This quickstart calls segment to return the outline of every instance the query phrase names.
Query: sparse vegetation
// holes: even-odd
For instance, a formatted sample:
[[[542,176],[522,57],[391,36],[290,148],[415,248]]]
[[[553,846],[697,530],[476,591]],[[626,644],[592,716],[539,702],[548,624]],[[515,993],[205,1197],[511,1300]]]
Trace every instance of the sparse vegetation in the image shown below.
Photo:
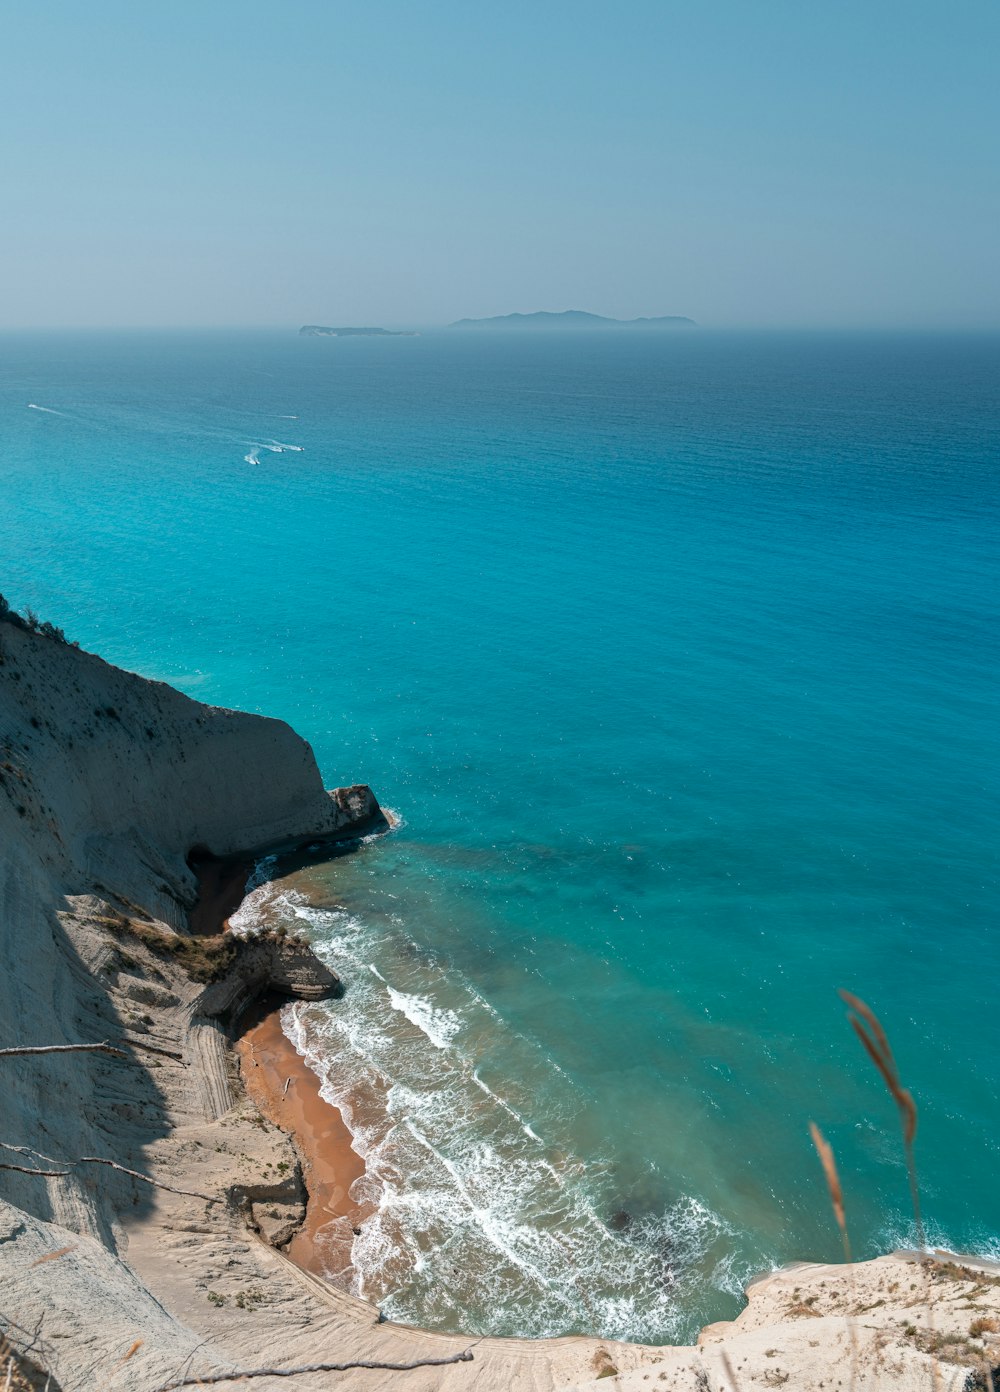
[[[935,1287],[947,1283],[972,1283],[973,1289],[966,1298],[970,1300],[993,1286],[1000,1286],[1000,1278],[950,1260],[936,1260],[929,1254],[922,1217],[914,1146],[918,1116],[915,1098],[902,1084],[899,1072],[886,1032],[868,1004],[843,989],[839,993],[848,1008],[848,1020],[897,1107],[923,1279],[927,1326],[922,1329],[909,1320],[902,1323],[903,1335],[933,1360],[933,1386],[939,1387],[940,1362],[971,1368],[964,1386],[966,1392],[995,1392],[999,1370],[991,1368],[984,1358],[982,1336],[1000,1332],[1000,1320],[984,1316],[972,1320],[967,1333],[935,1330]],[[831,1148],[813,1122],[809,1129],[823,1169],[849,1272],[851,1259],[841,1185]],[[852,1384],[857,1375],[857,1345],[854,1321],[851,1317]],[[866,1314],[887,1304],[884,1297],[855,1310],[855,1316]],[[807,1313],[805,1305],[794,1306],[790,1313]],[[899,1288],[896,1281],[888,1289],[893,1293]],[[915,1282],[908,1287],[912,1293],[918,1288]],[[960,1308],[977,1308],[970,1304]]]
[[[189,937],[164,930],[152,924],[134,920],[112,910],[98,919],[99,924],[104,927],[116,938],[130,938],[140,943],[158,957],[175,959],[193,981],[206,984],[220,979],[235,960],[239,950],[238,939],[228,934],[211,937]],[[119,950],[118,962],[134,965],[134,959]]]
[[[130,939],[141,944],[161,959],[168,958],[177,962],[192,980],[207,985],[222,978],[243,951],[255,944],[268,942],[303,948],[309,946],[306,937],[282,935],[270,929],[246,936],[225,933],[208,936],[189,936],[164,929],[152,922],[137,920],[110,907],[94,921],[118,940]],[[129,968],[140,965],[128,951],[119,945],[116,950],[115,966]]]
[[[618,1375],[618,1369],[613,1362],[607,1349],[601,1347],[595,1353],[592,1360],[596,1380],[614,1377]]]
[[[50,1392],[57,1392],[58,1384],[40,1363],[23,1353],[18,1353],[4,1336],[0,1335],[0,1374],[3,1378],[4,1392],[43,1392],[43,1388]],[[33,1347],[38,1337],[37,1330],[35,1337],[31,1342]]]
[[[62,629],[47,621],[41,621],[33,611],[28,609],[23,615],[11,607],[4,596],[0,593],[0,622],[65,644],[68,641]]]

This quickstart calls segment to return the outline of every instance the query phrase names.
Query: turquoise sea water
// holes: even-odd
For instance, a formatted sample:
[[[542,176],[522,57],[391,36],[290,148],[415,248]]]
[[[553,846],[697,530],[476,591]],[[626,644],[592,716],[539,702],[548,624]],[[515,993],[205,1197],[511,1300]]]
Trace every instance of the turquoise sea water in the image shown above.
[[[328,867],[306,866],[257,891],[245,915],[304,925],[346,982],[343,1002],[288,1011],[285,1022],[350,1117],[379,1211],[353,1245],[357,1284],[391,1316],[440,1327],[536,1334],[582,1329],[652,1341],[687,1337],[703,1321],[732,1314],[747,1276],[792,1258],[836,1259],[840,1246],[805,1127],[815,1118],[838,1153],[855,1250],[867,1256],[914,1238],[892,1107],[846,1025],[835,987],[855,989],[880,1011],[921,1111],[918,1156],[931,1239],[981,1253],[1000,1249],[997,975],[997,491],[1000,343],[994,339],[715,336],[699,332],[672,337],[314,340],[274,334],[15,335],[0,339],[0,588],[110,659],[214,702],[283,716],[312,742],[328,783],[367,780],[404,824]]]

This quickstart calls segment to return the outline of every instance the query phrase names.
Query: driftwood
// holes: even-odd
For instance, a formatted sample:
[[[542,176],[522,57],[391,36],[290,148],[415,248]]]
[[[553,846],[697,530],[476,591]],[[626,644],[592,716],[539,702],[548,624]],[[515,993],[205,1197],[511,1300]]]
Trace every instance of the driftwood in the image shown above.
[[[32,1175],[47,1177],[63,1177],[69,1174],[69,1170],[44,1170],[27,1167],[7,1162],[0,1161],[0,1169],[7,1171],[12,1171]]]
[[[38,1046],[24,1046],[0,1048],[0,1057],[5,1057],[83,1052],[100,1052],[125,1059],[129,1056],[123,1051],[111,1045],[106,1041],[94,1044]]]
[[[0,1140],[0,1147],[11,1152],[34,1157],[52,1165],[67,1165],[71,1168],[83,1164],[96,1164],[103,1165],[153,1186],[179,1196],[195,1198],[210,1203],[220,1202],[219,1198],[210,1196],[197,1192],[178,1189],[106,1158],[85,1156],[72,1160],[57,1160],[29,1147],[14,1145]],[[50,1170],[30,1169],[0,1160],[0,1169],[16,1170],[20,1172],[51,1177],[66,1176],[70,1170]]]
[[[336,1372],[360,1369],[394,1371],[406,1371],[426,1367],[434,1367],[473,1361],[471,1347],[447,1357],[425,1359],[401,1363],[370,1361],[355,1361],[343,1363],[316,1363],[288,1368],[264,1368],[248,1369],[226,1373],[186,1377],[181,1380],[161,1385],[154,1392],[173,1392],[177,1389],[188,1387],[198,1387],[263,1377],[282,1378],[318,1372]]]
[[[43,1177],[66,1177],[77,1165],[88,1164],[103,1165],[157,1188],[179,1196],[199,1199],[209,1203],[221,1202],[219,1198],[192,1191],[178,1189],[104,1157],[83,1156],[72,1160],[57,1160],[31,1148],[0,1141],[0,1148],[20,1155],[34,1157],[52,1166],[68,1166],[69,1168],[44,1169],[32,1168],[0,1159],[0,1170],[10,1171]],[[91,1044],[35,1046],[20,1046],[0,1048],[0,1058],[31,1055],[45,1055],[86,1052],[101,1053],[128,1060],[129,1054],[105,1041]]]

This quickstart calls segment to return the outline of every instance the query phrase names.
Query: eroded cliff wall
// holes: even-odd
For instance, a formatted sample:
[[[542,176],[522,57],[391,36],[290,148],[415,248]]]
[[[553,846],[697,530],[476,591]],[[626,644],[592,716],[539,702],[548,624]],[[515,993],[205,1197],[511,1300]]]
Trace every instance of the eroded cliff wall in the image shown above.
[[[332,838],[380,812],[367,787],[326,792],[309,745],[281,721],[204,705],[163,684],[128,673],[72,646],[0,623],[0,810],[5,834],[30,845],[30,857],[54,873],[66,891],[83,892],[102,884],[179,928],[195,892],[194,879],[184,860],[196,845],[222,857],[300,840]]]
[[[116,918],[132,912],[155,933],[183,932],[197,887],[186,857],[195,846],[223,856],[358,833],[382,823],[378,804],[362,785],[327,794],[309,746],[282,722],[204,706],[163,685],[120,670],[69,645],[0,621],[0,1047],[111,1042],[124,1048],[125,1059],[90,1053],[0,1058],[0,1163],[0,1192],[0,1316],[47,1319],[66,1386],[152,1386],[155,1373],[198,1339],[155,1302],[121,1258],[126,1245],[121,1215],[141,1213],[154,1202],[152,1191],[107,1166],[66,1164],[86,1155],[106,1158],[147,1173],[153,1148],[179,1126],[193,1126],[232,1104],[220,1061],[224,1031],[212,1029],[211,992],[235,997],[267,977],[268,947],[251,948],[232,982],[206,988],[109,932]],[[144,1351],[112,1378],[116,1340],[127,1351],[127,1331],[144,1340]],[[168,1051],[158,1054],[146,1020],[164,1029]],[[281,962],[293,990],[301,964]],[[63,1255],[36,1269],[37,1258],[63,1250]],[[49,1180],[28,1170],[68,1171]],[[212,1106],[203,1096],[214,1082]]]

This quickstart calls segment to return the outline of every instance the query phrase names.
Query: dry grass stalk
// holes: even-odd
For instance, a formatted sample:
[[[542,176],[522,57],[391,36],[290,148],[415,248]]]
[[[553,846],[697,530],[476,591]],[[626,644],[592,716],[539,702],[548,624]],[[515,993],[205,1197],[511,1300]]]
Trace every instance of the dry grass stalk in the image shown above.
[[[810,1121],[809,1130],[823,1169],[835,1216],[841,1235],[846,1263],[850,1264],[852,1259],[845,1215],[842,1189],[832,1150],[830,1146],[814,1122]]]
[[[810,1121],[809,1126],[810,1135],[822,1165],[836,1221],[841,1234],[845,1261],[848,1266],[848,1285],[850,1302],[854,1304],[854,1287],[851,1252],[843,1199],[843,1193],[832,1149],[815,1123]],[[858,1365],[858,1348],[857,1333],[853,1316],[848,1316],[848,1322],[851,1345],[851,1389],[856,1385]]]
[[[739,1385],[736,1373],[729,1355],[727,1351],[723,1348],[720,1353],[722,1363],[733,1392],[739,1392]]]
[[[33,1373],[31,1366],[26,1360],[12,1345],[5,1336],[0,1335],[0,1359],[4,1359],[6,1363],[0,1362],[0,1376],[5,1377],[1,1392],[33,1392],[39,1385],[41,1370],[35,1365]],[[49,1385],[48,1377],[45,1386]]]
[[[848,1020],[885,1083],[898,1108],[913,1212],[917,1234],[920,1259],[924,1272],[926,1295],[928,1328],[933,1338],[934,1321],[931,1274],[928,1262],[928,1249],[921,1211],[914,1148],[917,1125],[917,1108],[912,1094],[903,1086],[887,1035],[876,1015],[866,1003],[848,991],[841,989],[838,994],[848,1007]],[[938,1389],[942,1370],[935,1356],[932,1362],[932,1387]]]
[[[917,1108],[911,1093],[902,1086],[897,1066],[885,1032],[878,1019],[868,1005],[846,990],[840,990],[839,995],[848,1007],[848,1019],[886,1085],[899,1111],[911,1198],[920,1249],[924,1251],[927,1246],[920,1205],[914,1151],[914,1143],[917,1126]]]
[[[32,1268],[60,1258],[77,1249],[74,1243],[60,1248],[46,1254],[40,1257],[31,1263]]]

